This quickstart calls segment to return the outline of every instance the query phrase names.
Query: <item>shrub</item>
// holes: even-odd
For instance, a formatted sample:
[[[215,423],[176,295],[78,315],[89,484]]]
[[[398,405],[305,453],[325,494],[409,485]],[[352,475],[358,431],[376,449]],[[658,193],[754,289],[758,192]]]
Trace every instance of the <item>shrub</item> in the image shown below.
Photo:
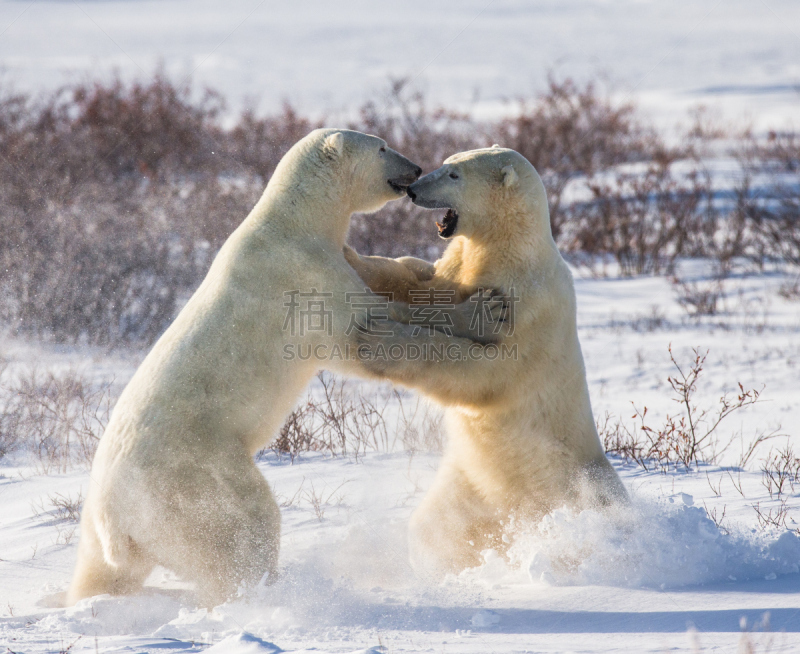
[[[648,407],[641,410],[634,406],[633,425],[621,420],[612,423],[611,416],[606,416],[604,423],[598,425],[598,431],[603,441],[606,452],[635,462],[647,470],[652,467],[662,470],[682,467],[688,470],[700,463],[713,463],[729,444],[721,445],[717,431],[721,423],[734,412],[758,402],[761,391],[745,388],[739,383],[739,392],[732,397],[727,393],[720,398],[716,407],[702,408],[695,399],[699,380],[707,355],[694,348],[692,360],[687,364],[681,365],[676,361],[670,345],[669,355],[676,372],[666,378],[672,392],[672,398],[681,408],[675,415],[666,414],[663,426],[652,426],[647,419]],[[762,436],[755,440],[760,442],[773,436]]]
[[[440,415],[418,398],[412,398],[388,387],[369,387],[365,390],[360,384],[326,373],[321,373],[317,376],[319,387],[310,389],[305,400],[288,417],[281,429],[277,438],[261,455],[269,451],[289,455],[292,461],[302,452],[323,452],[333,455],[353,456],[356,460],[368,451],[390,452],[400,448],[411,452],[419,450],[441,451],[443,438]]]
[[[613,172],[610,181],[591,181],[588,185],[593,197],[587,202],[574,204],[565,211],[571,225],[565,235],[567,249],[593,254],[611,253],[616,259],[623,275],[672,272],[676,258],[703,250],[695,242],[702,231],[703,208],[710,205],[710,182],[703,177],[692,173],[686,181],[677,179],[668,164],[650,165],[643,173],[625,172]]]
[[[61,92],[41,112],[53,121],[54,144],[79,157],[75,160],[65,159],[62,164],[72,175],[90,179],[112,180],[129,177],[165,179],[175,175],[181,176],[188,170],[212,175],[221,168],[214,154],[221,131],[215,122],[224,106],[220,95],[207,90],[198,101],[193,101],[191,87],[187,85],[177,86],[159,71],[151,82],[145,83],[135,81],[127,85],[117,79],[109,83],[81,84]],[[74,166],[76,161],[81,163],[77,170]]]
[[[676,293],[678,303],[690,317],[695,318],[717,314],[719,300],[725,296],[723,280],[719,278],[704,282],[685,282],[676,277],[669,279]]]
[[[778,260],[800,265],[800,197],[797,192],[800,187],[800,136],[793,132],[770,132],[765,140],[760,140],[750,135],[739,148],[738,157],[744,172],[743,178],[737,189],[737,210],[748,224],[752,232],[751,244],[747,254],[755,261],[761,263],[767,260]]]
[[[229,129],[222,126],[223,99],[213,91],[196,92],[188,85],[176,85],[159,71],[150,82],[80,83],[37,100],[0,86],[0,319],[16,331],[63,342],[146,345],[154,341],[170,322],[184,298],[196,288],[221,244],[252,208],[284,152],[318,123],[288,105],[271,117],[244,111]],[[800,141],[792,131],[741,140],[737,150],[745,175],[723,202],[698,160],[688,161],[693,172],[678,176],[673,163],[701,150],[704,139],[717,139],[721,133],[703,117],[680,147],[669,150],[630,104],[615,104],[594,85],[551,79],[547,91],[533,100],[520,100],[515,116],[483,123],[468,115],[430,106],[405,80],[393,80],[385,99],[366,103],[350,127],[382,136],[428,172],[454,152],[498,143],[522,152],[540,171],[549,195],[553,231],[563,251],[589,259],[612,254],[624,274],[671,272],[676,256],[711,256],[723,275],[735,257],[800,263],[800,206],[797,199]],[[361,253],[391,256],[410,254],[434,260],[443,249],[430,213],[402,199],[371,216],[354,216],[349,240]],[[587,191],[581,199],[568,188]]]
[[[35,215],[20,212],[6,213],[4,220],[8,229],[0,246],[0,266],[7,272],[2,279],[2,313],[5,320],[21,332],[54,337],[59,340],[105,343],[153,341],[172,318],[176,307],[177,293],[191,281],[186,260],[193,253],[185,251],[179,241],[166,238],[163,230],[132,203],[103,201],[99,187],[95,193],[99,201],[92,206],[51,208]]]
[[[210,263],[209,249],[216,249],[251,207],[255,196],[250,185],[223,190],[220,179],[225,169],[226,134],[216,123],[222,100],[211,91],[194,103],[189,87],[177,87],[160,74],[150,84],[85,84],[62,90],[37,105],[25,97],[7,92],[0,100],[0,146],[8,156],[0,160],[0,317],[17,331],[68,342],[82,341],[109,344],[153,342],[173,318],[181,295],[195,287]],[[203,192],[191,193],[196,184]]]
[[[109,418],[113,401],[110,384],[93,384],[73,371],[56,377],[52,372],[42,373],[33,369],[14,380],[4,380],[0,387],[0,448],[0,457],[16,450],[26,452],[31,456],[35,467],[42,472],[65,471],[74,464],[89,465]]]
[[[551,221],[554,237],[558,239],[568,216],[563,212],[562,201],[563,193],[569,181],[579,176],[588,177],[622,163],[641,161],[660,161],[665,155],[666,149],[652,130],[646,129],[636,115],[635,107],[630,104],[615,105],[607,98],[601,96],[593,82],[581,87],[570,79],[559,81],[551,76],[547,91],[534,101],[520,100],[518,116],[500,121],[492,130],[495,142],[518,151],[532,163],[542,177],[548,194]]]
[[[286,103],[279,115],[261,118],[257,117],[252,109],[244,110],[237,123],[231,130],[227,140],[227,156],[244,170],[258,175],[262,186],[266,185],[279,161],[292,146],[312,130],[322,126],[321,122],[314,122],[298,114],[292,106]]]

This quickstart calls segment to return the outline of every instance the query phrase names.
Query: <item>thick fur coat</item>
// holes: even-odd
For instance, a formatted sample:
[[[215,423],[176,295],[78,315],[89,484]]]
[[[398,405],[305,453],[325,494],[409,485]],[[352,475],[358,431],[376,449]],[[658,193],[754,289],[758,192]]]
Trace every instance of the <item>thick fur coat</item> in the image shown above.
[[[391,292],[399,299],[407,299],[413,289],[448,289],[460,301],[481,288],[503,289],[512,297],[511,311],[500,349],[495,345],[483,347],[439,333],[432,338],[448,353],[443,359],[374,357],[368,366],[382,377],[420,391],[447,407],[448,441],[443,461],[433,485],[411,519],[411,549],[414,566],[429,572],[457,571],[480,563],[479,552],[490,547],[503,550],[503,531],[511,516],[524,520],[537,519],[562,504],[579,508],[606,504],[626,498],[624,487],[605,456],[594,423],[576,324],[576,302],[572,276],[552,238],[545,190],[538,173],[526,159],[512,150],[495,147],[452,155],[442,167],[410,186],[409,194],[421,207],[449,209],[439,228],[442,235],[453,240],[436,264],[408,258],[396,260],[364,257],[346,249],[345,257],[375,292]],[[389,338],[363,337],[373,350],[417,342],[420,337],[402,325]]]
[[[355,357],[319,358],[355,345],[353,330],[347,334],[353,312],[346,293],[364,293],[364,285],[344,259],[342,251],[352,212],[370,212],[405,194],[406,187],[418,177],[420,168],[389,148],[383,140],[348,130],[316,130],[295,145],[281,161],[257,205],[221,248],[204,281],[139,367],[116,405],[93,462],[91,482],[82,515],[77,567],[66,599],[69,604],[95,594],[136,592],[157,563],[196,583],[203,602],[212,606],[231,596],[242,581],[251,583],[275,571],[280,541],[280,512],[267,483],[254,464],[252,455],[270,441],[317,369],[323,367],[351,374],[367,374]],[[293,291],[326,293],[322,329],[302,330],[288,318]],[[315,348],[316,358],[288,357],[287,348]]]

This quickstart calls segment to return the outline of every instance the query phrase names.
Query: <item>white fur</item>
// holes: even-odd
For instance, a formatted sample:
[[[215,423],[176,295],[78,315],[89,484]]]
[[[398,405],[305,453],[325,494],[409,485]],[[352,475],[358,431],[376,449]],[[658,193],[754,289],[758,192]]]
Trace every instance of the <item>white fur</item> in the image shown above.
[[[428,341],[452,350],[445,361],[376,359],[368,364],[377,374],[428,394],[446,407],[448,445],[434,484],[411,519],[412,560],[417,567],[429,572],[457,571],[480,563],[479,552],[488,547],[504,550],[503,531],[511,516],[532,521],[563,505],[581,507],[602,505],[626,498],[625,489],[604,454],[594,423],[576,324],[576,303],[572,277],[552,238],[545,189],[534,167],[517,152],[495,147],[450,156],[443,167],[412,185],[418,204],[454,208],[458,213],[458,225],[450,245],[432,270],[415,287],[456,290],[458,299],[467,297],[478,288],[504,289],[518,298],[513,310],[513,331],[501,341],[509,356],[490,359],[463,340],[436,335]],[[372,347],[419,342],[409,330],[400,327],[390,339],[363,338]],[[398,290],[410,287],[404,276]],[[380,291],[394,290],[388,283]]]
[[[342,249],[352,212],[374,210],[401,196],[386,180],[399,174],[417,175],[418,168],[392,150],[380,139],[351,131],[317,130],[296,144],[281,161],[257,205],[221,248],[205,280],[145,359],[119,399],[93,462],[90,487],[83,511],[77,565],[67,599],[70,604],[93,594],[136,592],[154,565],[160,564],[197,583],[203,602],[214,605],[230,596],[242,580],[252,582],[275,570],[280,534],[280,512],[268,485],[254,464],[252,455],[269,442],[319,366],[356,374],[365,372],[356,361],[286,360],[284,345],[339,347],[356,344],[345,336],[351,313],[344,294],[363,291],[364,286],[343,258]],[[304,337],[284,331],[288,290],[333,292],[326,305],[331,312],[332,331],[307,331]]]

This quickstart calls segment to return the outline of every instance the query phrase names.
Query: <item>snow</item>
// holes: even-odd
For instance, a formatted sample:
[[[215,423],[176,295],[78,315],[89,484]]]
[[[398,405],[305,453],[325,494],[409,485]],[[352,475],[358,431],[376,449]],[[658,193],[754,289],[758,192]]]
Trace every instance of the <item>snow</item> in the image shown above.
[[[89,472],[78,467],[64,474],[41,475],[20,455],[0,464],[0,642],[15,652],[112,652],[402,652],[528,652],[730,651],[746,640],[757,651],[789,651],[800,646],[800,539],[792,531],[759,528],[753,505],[776,507],[763,484],[758,462],[780,438],[763,445],[746,471],[734,467],[742,448],[759,430],[779,428],[797,443],[800,408],[796,395],[800,386],[800,303],[784,299],[776,292],[788,273],[737,274],[726,280],[721,313],[691,320],[677,303],[676,292],[664,277],[598,278],[576,269],[580,331],[595,414],[610,412],[627,420],[632,403],[646,407],[654,425],[677,408],[667,393],[666,376],[672,373],[667,346],[684,362],[694,346],[710,352],[698,387],[697,403],[711,406],[737,383],[764,388],[762,401],[724,422],[721,439],[735,441],[718,462],[689,471],[647,472],[635,464],[611,458],[632,496],[631,506],[610,512],[555,510],[539,524],[509,524],[509,558],[488,550],[482,565],[437,583],[416,577],[407,562],[406,529],[408,518],[432,481],[440,455],[426,452],[371,452],[356,459],[307,453],[293,461],[270,454],[258,463],[282,506],[281,577],[272,585],[243,590],[239,597],[211,610],[197,608],[190,588],[165,569],[155,569],[143,594],[133,597],[96,596],[68,609],[54,608],[69,579],[78,536],[75,525],[38,510],[56,492],[73,498],[87,486]],[[65,370],[72,366],[123,385],[144,353],[57,347],[6,338],[0,352],[15,365]],[[687,260],[679,269],[683,276],[701,280],[708,266]],[[789,494],[790,519],[800,520],[798,491]],[[654,304],[661,320],[648,323]]]
[[[386,90],[388,77],[411,77],[436,102],[473,111],[479,118],[512,111],[510,102],[545,89],[548,71],[582,80],[604,75],[620,100],[636,99],[664,127],[672,129],[690,107],[703,104],[737,121],[750,120],[760,127],[782,126],[796,115],[800,74],[800,5],[792,0],[726,0],[677,0],[667,3],[650,0],[541,0],[450,0],[435,3],[407,0],[400,5],[362,0],[283,2],[276,0],[105,0],[85,2],[1,0],[0,5],[0,62],[14,86],[35,91],[118,71],[124,77],[148,77],[160,64],[170,75],[219,89],[235,109],[247,100],[260,103],[263,110],[276,110],[286,98],[307,112],[332,118],[353,112],[359,104]]]
[[[496,583],[508,576],[524,582],[526,576],[531,582],[549,585],[596,585],[664,588],[673,588],[738,580],[765,579],[800,572],[800,538],[788,531],[777,537],[759,538],[737,524],[728,532],[717,527],[702,507],[691,506],[693,496],[680,492],[677,506],[675,497],[668,497],[666,503],[634,496],[633,506],[607,514],[586,510],[577,515],[566,509],[556,510],[528,530],[516,535],[509,554],[510,565],[495,552],[487,552],[484,566],[474,571],[480,580]]]

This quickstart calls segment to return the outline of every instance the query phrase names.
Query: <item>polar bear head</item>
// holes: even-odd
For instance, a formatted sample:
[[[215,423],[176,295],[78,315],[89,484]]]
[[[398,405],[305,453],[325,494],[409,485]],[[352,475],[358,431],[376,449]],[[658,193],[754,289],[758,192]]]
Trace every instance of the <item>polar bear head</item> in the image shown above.
[[[421,175],[421,168],[399,153],[388,147],[386,141],[378,137],[351,130],[323,128],[313,131],[296,144],[281,161],[273,176],[272,185],[283,190],[292,190],[291,196],[296,198],[296,192],[329,203],[339,203],[350,212],[375,212],[388,202],[404,196],[409,185]]]
[[[437,222],[440,236],[447,239],[457,235],[480,240],[498,236],[517,239],[529,234],[541,236],[543,231],[550,235],[549,211],[544,186],[536,170],[523,156],[513,150],[494,147],[463,152],[449,157],[440,168],[423,177],[409,187],[408,194],[415,204],[430,209],[442,208],[448,210],[441,222]]]

